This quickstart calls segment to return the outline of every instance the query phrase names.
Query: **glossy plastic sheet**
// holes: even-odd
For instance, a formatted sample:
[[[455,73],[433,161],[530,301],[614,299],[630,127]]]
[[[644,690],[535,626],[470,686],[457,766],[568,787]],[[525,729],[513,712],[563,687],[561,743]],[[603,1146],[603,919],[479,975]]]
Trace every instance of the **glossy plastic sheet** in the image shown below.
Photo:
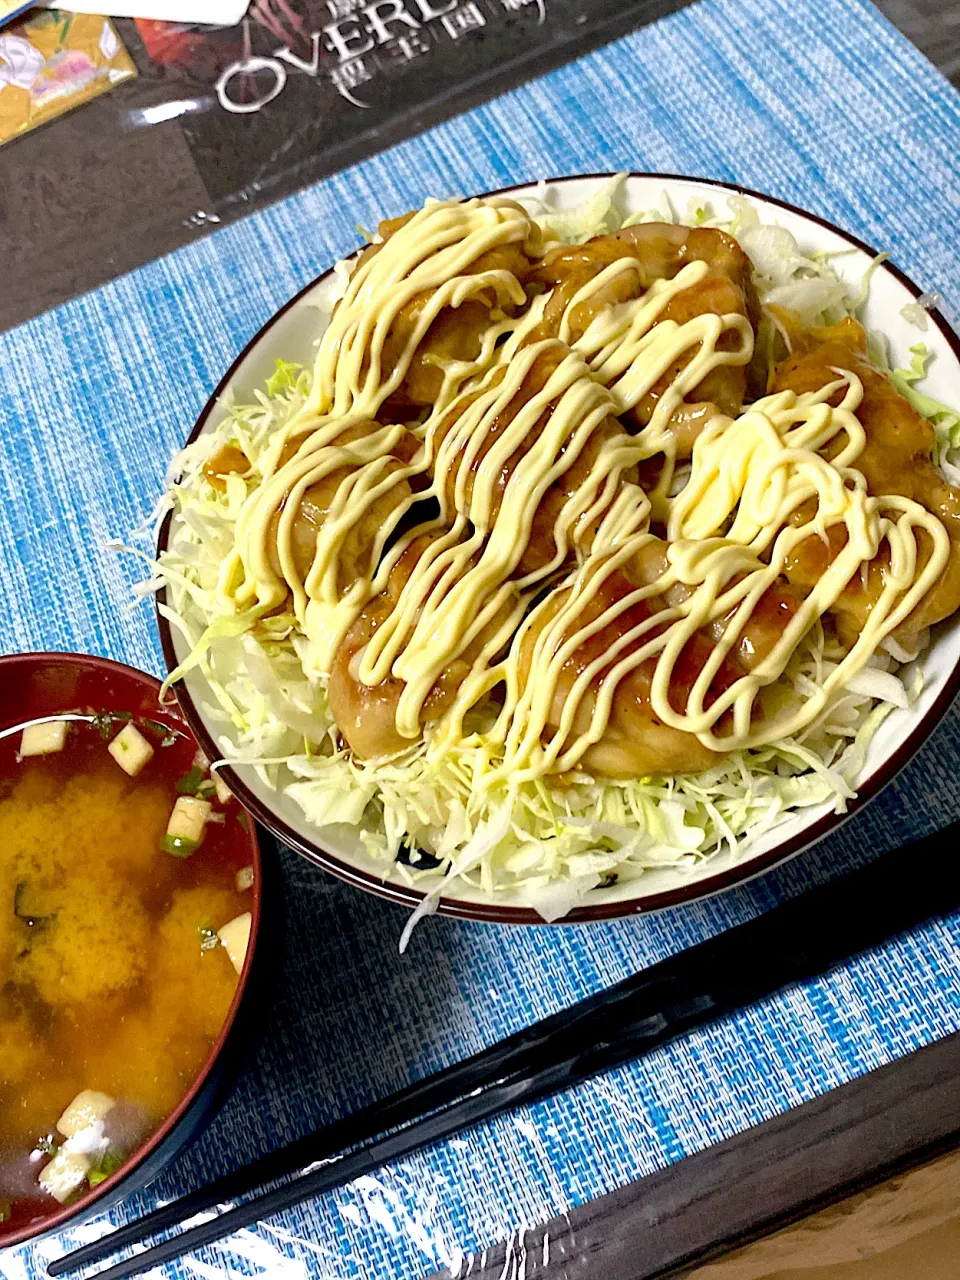
[[[733,1252],[677,1274],[677,1280],[921,1280],[955,1280],[960,1247],[960,1152],[954,1152],[852,1197]],[[340,1210],[344,1220],[359,1229],[382,1234],[443,1264],[428,1280],[622,1280],[628,1280],[626,1271],[612,1270],[577,1235],[585,1210],[576,1210],[548,1224],[514,1225],[495,1246],[478,1252],[459,1248],[437,1226],[429,1203],[418,1208],[411,1203],[410,1186],[388,1172],[354,1182]],[[180,1280],[238,1280],[240,1276],[261,1275],[282,1280],[336,1280],[340,1275],[338,1257],[319,1240],[275,1224],[259,1224],[177,1264]],[[96,1221],[34,1247],[33,1262],[46,1265],[71,1248],[102,1237],[105,1224]],[[27,1273],[16,1253],[0,1255],[0,1278],[22,1280]],[[160,1280],[162,1271],[145,1274]]]
[[[683,0],[348,0],[255,0],[242,22],[229,28],[119,18],[112,27],[121,44],[98,80],[99,47],[89,56],[69,47],[86,18],[42,12],[17,21],[0,33],[0,122],[7,107],[9,129],[0,128],[0,249],[6,271],[0,294],[0,331],[422,129],[681,4]],[[59,76],[56,100],[44,85]]]

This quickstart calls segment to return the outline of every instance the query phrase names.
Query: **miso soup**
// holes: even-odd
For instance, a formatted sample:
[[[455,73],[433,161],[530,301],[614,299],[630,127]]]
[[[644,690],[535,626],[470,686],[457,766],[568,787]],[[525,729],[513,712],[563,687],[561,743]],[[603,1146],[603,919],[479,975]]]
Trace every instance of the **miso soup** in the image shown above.
[[[209,771],[190,740],[163,724],[109,713],[90,723],[51,722],[0,742],[0,1235],[81,1197],[123,1165],[176,1108],[209,1056],[233,1001],[249,938],[253,872],[236,824],[249,821]]]

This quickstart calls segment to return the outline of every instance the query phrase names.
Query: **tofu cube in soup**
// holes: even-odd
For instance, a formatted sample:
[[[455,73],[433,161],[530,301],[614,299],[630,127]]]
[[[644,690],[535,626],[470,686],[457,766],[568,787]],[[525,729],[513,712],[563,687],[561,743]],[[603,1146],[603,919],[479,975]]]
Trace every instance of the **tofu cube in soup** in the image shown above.
[[[214,771],[212,774],[217,800],[222,805],[228,804],[233,798],[232,793],[225,783],[220,777],[218,772]]]
[[[90,1157],[83,1152],[60,1150],[39,1173],[39,1184],[60,1203],[66,1203],[83,1184],[91,1167]]]
[[[222,944],[226,950],[230,960],[238,974],[242,971],[249,943],[252,921],[252,913],[246,912],[232,920],[218,931],[218,935]]]
[[[190,856],[201,843],[213,806],[207,801],[190,796],[180,796],[175,803],[168,824],[163,846],[169,852],[182,857]]]
[[[54,754],[62,751],[66,740],[68,725],[65,720],[30,725],[23,730],[20,747],[20,757],[26,757]]]
[[[92,1090],[83,1090],[73,1100],[64,1111],[57,1122],[56,1128],[66,1138],[74,1137],[83,1130],[103,1120],[114,1105],[114,1100],[104,1093]]]
[[[252,888],[255,882],[255,876],[253,866],[246,866],[237,871],[235,877],[235,885],[238,892],[244,892]]]
[[[108,746],[108,751],[124,771],[132,777],[137,776],[154,754],[154,748],[133,724],[127,724]]]

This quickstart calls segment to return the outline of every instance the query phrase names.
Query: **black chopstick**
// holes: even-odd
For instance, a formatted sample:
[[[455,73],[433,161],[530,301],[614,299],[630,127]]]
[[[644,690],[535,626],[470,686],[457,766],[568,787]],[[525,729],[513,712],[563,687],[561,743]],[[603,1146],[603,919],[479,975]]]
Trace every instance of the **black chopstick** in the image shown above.
[[[126,1245],[138,1243],[203,1211],[255,1192],[254,1198],[98,1274],[116,1280],[142,1272],[348,1181],[473,1124],[576,1083],[795,982],[818,975],[851,956],[935,916],[946,915],[960,906],[960,822],[934,835],[877,859],[874,863],[664,961],[502,1041],[464,1061],[272,1153],[50,1264],[48,1274],[56,1277],[105,1260]],[[257,1190],[282,1178],[291,1179],[269,1190]]]

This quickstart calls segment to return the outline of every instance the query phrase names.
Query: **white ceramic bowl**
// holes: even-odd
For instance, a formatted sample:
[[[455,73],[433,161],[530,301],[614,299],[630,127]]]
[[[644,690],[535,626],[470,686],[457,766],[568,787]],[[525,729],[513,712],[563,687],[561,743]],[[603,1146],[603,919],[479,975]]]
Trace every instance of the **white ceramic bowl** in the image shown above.
[[[748,846],[736,858],[724,852],[691,870],[661,869],[645,872],[642,878],[592,892],[590,905],[575,909],[563,922],[602,919],[659,909],[700,898],[746,880],[799,853],[831,831],[877,793],[910,759],[943,715],[960,686],[960,624],[956,619],[941,625],[923,659],[924,689],[913,708],[892,712],[873,739],[858,783],[858,797],[841,816],[826,806],[804,810]],[[224,768],[223,776],[247,808],[283,841],[339,877],[398,902],[415,905],[424,894],[365,853],[354,828],[318,827],[309,823],[292,800],[266,786],[251,767]],[[656,207],[665,193],[680,213],[693,201],[708,202],[721,213],[730,195],[744,195],[753,203],[762,223],[777,224],[792,232],[804,251],[843,251],[832,263],[844,280],[857,285],[877,251],[822,220],[776,200],[739,188],[691,178],[633,174],[627,178],[623,194],[628,212]],[[329,271],[294,298],[271,319],[234,362],[202,413],[190,438],[216,427],[225,415],[219,399],[229,388],[240,402],[250,400],[271,374],[276,358],[312,364],[315,348],[334,285]],[[924,334],[901,316],[901,308],[917,299],[922,291],[897,269],[885,262],[872,275],[864,317],[867,324],[884,332],[896,364],[909,364],[909,347],[922,339],[935,356],[924,390],[949,403],[960,405],[960,341],[936,310]],[[467,887],[455,887],[440,900],[439,910],[452,915],[508,923],[542,923],[540,916],[506,892],[493,898]],[[212,757],[218,755],[214,727],[204,712],[203,702],[212,701],[201,674],[192,671],[177,688],[184,715]],[[572,208],[586,200],[610,174],[557,179],[548,184],[556,208]],[[183,642],[159,619],[166,658],[171,669],[185,656]],[[516,199],[533,194],[533,186],[517,186],[507,192]],[[169,520],[161,532],[160,546],[166,545]]]

